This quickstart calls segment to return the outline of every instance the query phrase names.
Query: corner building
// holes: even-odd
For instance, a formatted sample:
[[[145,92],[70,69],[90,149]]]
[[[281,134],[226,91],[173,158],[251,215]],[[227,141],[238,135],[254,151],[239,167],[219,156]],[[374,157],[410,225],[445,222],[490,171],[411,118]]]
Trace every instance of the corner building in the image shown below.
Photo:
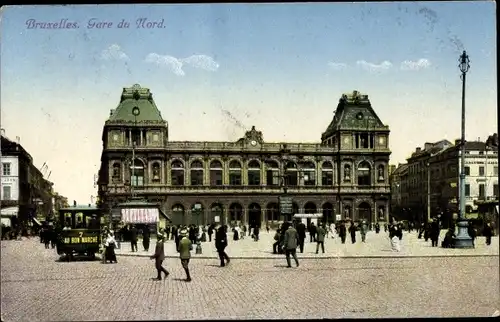
[[[101,205],[108,210],[131,197],[131,185],[136,196],[152,202],[157,202],[172,219],[174,224],[211,223],[217,216],[222,223],[230,224],[240,222],[251,225],[272,225],[292,218],[280,217],[278,197],[284,193],[283,182],[293,200],[293,213],[323,213],[326,220],[333,221],[339,218],[365,219],[370,222],[388,220],[390,189],[388,178],[389,150],[389,128],[383,124],[372,108],[367,95],[361,95],[357,92],[342,95],[333,119],[318,143],[266,142],[262,133],[253,127],[235,142],[210,142],[202,141],[190,142],[168,141],[168,125],[157,108],[149,89],[136,85],[130,88],[124,88],[118,108],[112,110],[103,130],[103,147],[99,177],[99,194]],[[140,114],[136,117],[131,113],[134,107],[140,108]],[[135,159],[132,163],[133,141]]]

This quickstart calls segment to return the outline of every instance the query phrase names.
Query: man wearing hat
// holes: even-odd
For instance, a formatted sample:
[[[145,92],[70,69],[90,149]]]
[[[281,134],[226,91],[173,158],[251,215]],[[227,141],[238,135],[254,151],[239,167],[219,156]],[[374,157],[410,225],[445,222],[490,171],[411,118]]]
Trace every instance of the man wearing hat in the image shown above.
[[[186,281],[190,283],[191,279],[188,265],[191,257],[191,253],[190,252],[193,248],[191,240],[187,237],[188,233],[187,229],[182,229],[179,234],[181,238],[179,242],[179,250],[181,263],[184,270],[186,274]]]
[[[157,277],[152,279],[157,280],[159,281],[162,280],[161,273],[163,272],[165,275],[165,277],[168,277],[169,273],[162,265],[163,262],[165,258],[164,247],[164,236],[158,232],[157,237],[157,243],[155,249],[155,254],[154,254],[149,258],[151,259],[155,259],[155,265],[157,272]]]

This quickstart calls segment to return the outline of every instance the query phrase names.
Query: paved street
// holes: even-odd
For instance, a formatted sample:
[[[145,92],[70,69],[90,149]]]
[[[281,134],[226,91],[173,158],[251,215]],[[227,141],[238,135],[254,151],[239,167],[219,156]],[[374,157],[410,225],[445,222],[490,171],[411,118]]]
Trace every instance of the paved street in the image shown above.
[[[57,262],[55,250],[47,250],[36,240],[1,241],[1,303],[2,321],[146,320],[150,319],[309,318],[380,317],[491,316],[499,307],[499,260],[497,256],[428,258],[369,258],[303,259],[299,268],[286,269],[284,258],[251,260],[235,259],[225,268],[217,267],[217,260],[199,259],[192,262],[192,283],[183,282],[184,275],[178,259],[167,259],[166,266],[172,274],[168,279],[160,282],[150,280],[155,274],[153,261],[140,257],[120,257],[118,264],[103,265],[98,261]]]
[[[404,233],[401,252],[397,253],[392,251],[387,233],[382,233],[368,232],[366,243],[362,243],[360,233],[357,234],[357,244],[352,244],[349,236],[345,244],[341,244],[340,238],[325,238],[325,254],[315,254],[316,243],[310,243],[307,237],[304,252],[300,256],[304,258],[371,257],[392,257],[396,256],[403,257],[436,256],[456,256],[499,255],[498,237],[493,237],[491,246],[486,246],[484,237],[476,238],[476,249],[446,249],[439,247],[431,247],[431,241],[425,242],[423,238],[419,240],[416,232]],[[272,255],[274,231],[260,233],[260,239],[257,243],[248,236],[242,240],[232,241],[232,233],[228,234],[229,244],[226,251],[230,257],[241,258],[279,258],[283,255]],[[153,252],[156,241],[152,239],[149,253],[144,251],[140,240],[138,244],[139,252],[131,253],[130,243],[122,243],[121,248],[116,254],[130,256],[148,256]],[[193,256],[196,258],[217,258],[214,241],[202,243],[203,254]],[[174,240],[166,242],[165,253],[171,257],[177,257]],[[440,243],[443,239],[446,231],[442,230]]]

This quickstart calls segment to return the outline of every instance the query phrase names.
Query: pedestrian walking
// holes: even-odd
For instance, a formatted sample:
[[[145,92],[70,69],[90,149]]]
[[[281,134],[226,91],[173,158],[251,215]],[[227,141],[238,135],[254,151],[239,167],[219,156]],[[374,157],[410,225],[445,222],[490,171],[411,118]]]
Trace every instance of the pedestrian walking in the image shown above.
[[[325,253],[324,244],[325,237],[326,233],[326,231],[321,222],[318,225],[316,239],[317,244],[316,247],[316,254],[318,254],[321,245],[322,253]]]
[[[330,227],[331,238],[334,238],[336,231],[336,227],[335,223],[331,223],[329,229]]]
[[[349,229],[350,237],[351,235],[351,241],[353,245],[356,241],[356,232],[357,228],[353,221],[351,221]]]
[[[304,244],[306,236],[306,227],[304,223],[303,222],[299,222],[297,225],[296,229],[298,234],[298,245],[301,253],[303,253],[304,249]],[[283,232],[282,230],[283,235],[286,231],[286,228]]]
[[[137,249],[138,233],[137,228],[133,225],[130,230],[130,234],[131,248],[132,252],[136,252],[139,250]]]
[[[149,252],[150,240],[150,230],[148,226],[149,225],[146,225],[143,230],[143,237],[142,244],[143,242],[144,251]]]
[[[398,225],[391,225],[390,229],[389,230],[389,238],[391,242],[391,247],[393,251],[400,252],[401,248],[400,240],[399,236],[403,233],[402,232],[399,228]]]
[[[486,241],[486,245],[491,245],[491,240],[493,235],[493,231],[491,225],[491,223],[487,223],[484,228],[483,230],[483,234],[485,237]]]
[[[189,269],[189,264],[191,256],[191,250],[193,249],[193,245],[189,238],[187,238],[187,234],[188,234],[187,230],[182,230],[180,233],[181,239],[179,243],[179,249],[181,264],[186,274],[186,282],[190,282],[191,281],[191,277]]]
[[[162,280],[161,272],[162,273],[163,272],[165,276],[165,278],[168,277],[169,273],[162,265],[163,262],[165,258],[164,247],[164,237],[162,234],[158,234],[157,237],[157,241],[155,249],[155,253],[149,258],[155,260],[155,267],[157,271],[157,277],[152,279],[158,281]]]
[[[230,259],[228,255],[226,254],[225,249],[226,248],[228,244],[227,237],[227,226],[220,226],[216,233],[215,238],[215,245],[219,256],[220,262],[220,266],[223,267],[230,263]]]
[[[209,238],[209,242],[212,242],[212,235],[214,231],[214,229],[213,225],[210,225],[207,230]]]
[[[472,221],[470,221],[468,227],[468,233],[472,240],[472,244],[474,248],[475,246],[475,240],[477,235],[476,230],[473,225]]]
[[[368,226],[365,220],[363,220],[360,227],[360,235],[361,233],[362,242],[365,243],[366,241],[366,235],[368,230]]]
[[[339,226],[339,236],[341,239],[342,244],[345,244],[347,232],[346,224],[345,221],[341,221],[340,225]]]
[[[106,264],[109,260],[110,263],[117,263],[116,254],[115,255],[116,242],[113,230],[110,230],[106,237],[105,244],[105,248],[104,252],[105,252],[104,256],[105,262]]]
[[[281,235],[281,228],[278,228],[276,231],[274,238],[275,242],[273,245],[273,254],[278,254],[279,252],[280,243]]]
[[[299,265],[299,263],[296,252],[298,244],[298,234],[296,229],[291,225],[290,225],[286,231],[285,234],[284,239],[284,243],[287,265],[287,267],[291,268],[291,260],[290,255],[294,258],[297,268]]]
[[[379,234],[380,232],[380,224],[377,222],[375,225],[375,230],[376,234]]]
[[[315,224],[312,222],[309,227],[310,241],[311,242],[315,242],[316,240],[316,232],[317,230]]]
[[[432,245],[432,247],[437,247],[439,238],[440,230],[439,224],[436,218],[434,218],[431,224],[430,233],[430,237]]]

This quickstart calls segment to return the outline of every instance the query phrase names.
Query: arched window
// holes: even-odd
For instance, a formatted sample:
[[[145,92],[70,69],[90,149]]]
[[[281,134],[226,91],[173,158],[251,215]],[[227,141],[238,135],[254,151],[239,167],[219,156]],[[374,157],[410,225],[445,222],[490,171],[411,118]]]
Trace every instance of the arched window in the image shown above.
[[[191,186],[199,186],[203,185],[203,181],[204,173],[203,164],[200,160],[196,160],[191,163],[190,171],[191,177]]]
[[[145,171],[143,162],[138,159],[135,159],[133,163],[131,165],[131,179],[130,181],[132,186],[143,186],[144,184],[144,177]]]
[[[259,186],[260,184],[260,165],[258,161],[254,160],[253,160],[248,163],[248,185],[253,186]]]
[[[241,222],[243,219],[243,209],[241,205],[237,203],[232,203],[229,208],[230,222],[232,223]]]
[[[160,163],[158,162],[154,162],[152,166],[152,182],[155,183],[160,183],[161,179],[161,173],[160,168],[161,170]]]
[[[364,161],[358,165],[357,173],[358,181],[358,185],[367,186],[371,185],[371,170],[370,165],[368,162]]]
[[[380,165],[378,166],[377,175],[377,179],[379,182],[383,182],[385,178],[385,172],[384,174],[385,170],[384,172],[385,168],[384,165]]]
[[[241,179],[241,165],[239,161],[233,160],[232,160],[229,165],[229,184],[232,185],[240,185],[242,184]]]
[[[304,185],[307,186],[315,186],[316,184],[316,173],[315,164],[312,162],[305,162],[302,166]]]
[[[280,171],[279,166],[277,162],[272,160],[270,160],[266,162],[266,185],[269,186],[279,186],[280,184],[280,178],[279,173]]]
[[[322,186],[332,186],[333,184],[333,166],[331,162],[327,161],[324,161],[322,165]]]
[[[185,210],[183,206],[180,204],[175,204],[172,208],[172,222],[175,226],[176,225],[186,224],[187,222],[185,214]]]
[[[171,185],[174,186],[183,186],[184,184],[184,168],[183,163],[179,160],[174,160],[171,165]]]
[[[115,162],[113,165],[112,170],[112,182],[114,183],[118,183],[122,181],[122,172],[121,165],[119,162]]]
[[[285,176],[286,184],[289,186],[297,186],[298,182],[298,174],[297,167],[296,163],[292,162],[293,161],[288,161],[285,166]]]
[[[223,184],[223,168],[222,163],[218,160],[213,160],[210,164],[210,185],[213,186],[222,186]]]

